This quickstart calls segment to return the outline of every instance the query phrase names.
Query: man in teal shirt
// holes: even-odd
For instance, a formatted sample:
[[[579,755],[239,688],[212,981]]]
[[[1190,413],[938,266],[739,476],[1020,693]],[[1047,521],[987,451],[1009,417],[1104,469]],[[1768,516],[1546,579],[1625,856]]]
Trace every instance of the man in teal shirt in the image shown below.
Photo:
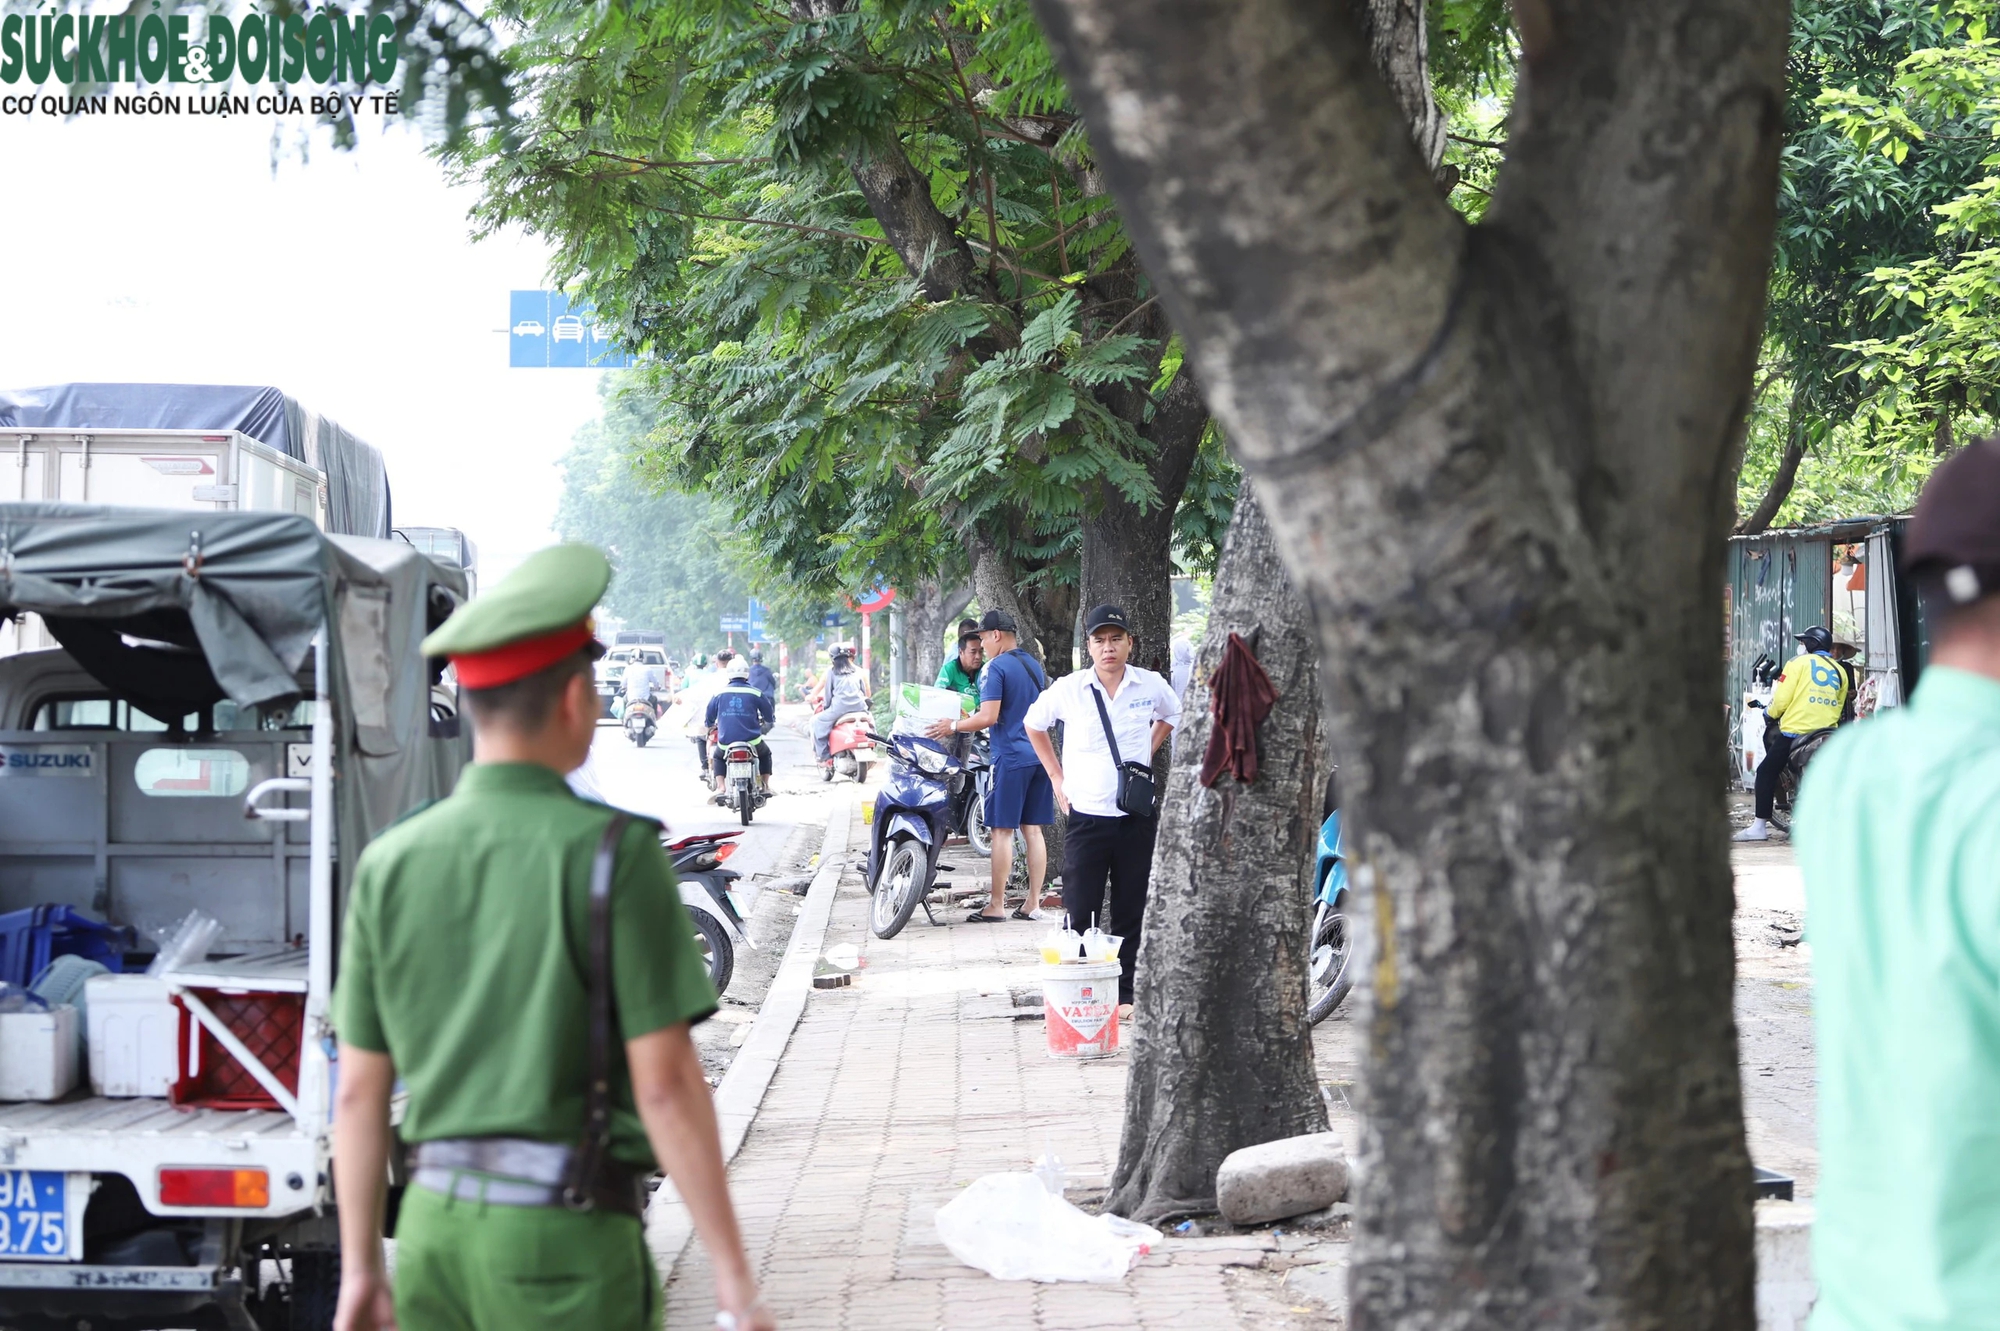
[[[1814,972],[1819,1078],[1820,1172],[1813,1261],[1820,1292],[1812,1331],[1901,1331],[2000,1328],[2000,438],[1971,445],[1937,469],[1919,503],[1903,551],[1934,631],[1932,654],[1908,705],[1839,731],[1806,772],[1794,845],[1805,877]]]

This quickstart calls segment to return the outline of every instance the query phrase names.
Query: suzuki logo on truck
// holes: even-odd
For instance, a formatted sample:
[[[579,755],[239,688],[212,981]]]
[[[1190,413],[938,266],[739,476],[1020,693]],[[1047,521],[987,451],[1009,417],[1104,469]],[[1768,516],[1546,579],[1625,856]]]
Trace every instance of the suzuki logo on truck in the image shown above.
[[[93,752],[89,747],[35,748],[0,747],[0,776],[16,777],[57,776],[89,777],[92,773]]]

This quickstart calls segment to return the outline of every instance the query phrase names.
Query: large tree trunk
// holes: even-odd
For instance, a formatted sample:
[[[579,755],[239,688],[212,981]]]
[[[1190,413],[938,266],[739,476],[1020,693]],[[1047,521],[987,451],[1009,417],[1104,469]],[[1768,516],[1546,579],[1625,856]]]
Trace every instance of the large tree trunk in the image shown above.
[[[1241,491],[1217,571],[1212,609],[1174,749],[1139,958],[1135,999],[1146,1020],[1138,1024],[1119,1157],[1108,1210],[1148,1222],[1214,1209],[1214,1179],[1223,1157],[1239,1147],[1327,1128],[1305,1008],[1311,874],[1326,756],[1318,683],[1318,640],[1309,609],[1292,585],[1250,485]],[[1220,662],[1231,631],[1251,640],[1280,697],[1259,731],[1260,777],[1247,786],[1226,774],[1210,789],[1196,780],[1211,726],[1206,680]]]
[[[1468,229],[1442,199],[1350,13],[1312,0],[1036,0],[1129,229],[1321,625],[1323,672],[1355,834],[1354,883],[1374,921],[1351,1319],[1355,1327],[1749,1328],[1753,1323],[1750,1204],[1731,998],[1731,888],[1722,793],[1712,778],[1720,699],[1722,548],[1733,513],[1732,453],[1757,348],[1773,211],[1787,14],[1782,0],[1517,0],[1523,64],[1503,172],[1485,224]]]
[[[936,678],[945,661],[947,631],[972,599],[971,585],[955,585],[926,580],[899,590],[899,600],[904,612],[903,621],[910,681],[926,685]]]

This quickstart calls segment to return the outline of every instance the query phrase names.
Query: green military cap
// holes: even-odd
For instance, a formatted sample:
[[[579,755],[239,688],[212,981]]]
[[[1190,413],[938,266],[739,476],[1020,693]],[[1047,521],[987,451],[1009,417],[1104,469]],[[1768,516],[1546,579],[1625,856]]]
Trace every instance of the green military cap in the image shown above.
[[[607,588],[612,572],[604,553],[589,545],[565,544],[546,548],[531,556],[491,588],[472,599],[425,639],[420,648],[425,655],[450,657],[462,685],[473,689],[496,687],[535,673],[585,646],[595,634],[590,614]]]

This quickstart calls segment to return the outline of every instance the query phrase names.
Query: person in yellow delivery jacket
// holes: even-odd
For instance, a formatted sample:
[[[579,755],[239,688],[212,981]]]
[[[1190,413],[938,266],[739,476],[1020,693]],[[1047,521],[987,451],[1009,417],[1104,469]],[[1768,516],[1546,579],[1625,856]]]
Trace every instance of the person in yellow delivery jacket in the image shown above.
[[[1827,628],[1815,626],[1797,635],[1805,650],[1786,664],[1765,711],[1777,728],[1767,731],[1766,751],[1755,778],[1755,816],[1751,824],[1736,835],[1736,841],[1767,841],[1779,779],[1798,739],[1839,725],[1851,683],[1848,671],[1833,656],[1833,640]]]

